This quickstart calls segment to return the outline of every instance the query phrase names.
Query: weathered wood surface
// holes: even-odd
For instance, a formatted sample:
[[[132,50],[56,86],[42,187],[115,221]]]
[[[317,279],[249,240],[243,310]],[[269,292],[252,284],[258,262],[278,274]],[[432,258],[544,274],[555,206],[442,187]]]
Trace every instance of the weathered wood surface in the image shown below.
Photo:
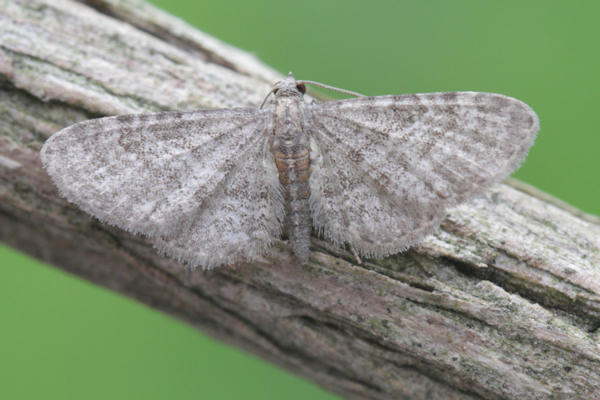
[[[189,270],[157,255],[144,239],[103,225],[63,201],[40,165],[38,152],[44,140],[62,127],[87,118],[116,113],[258,104],[278,75],[252,57],[193,29],[180,21],[138,1],[0,0],[0,240],[54,265],[143,302],[303,376],[332,391],[351,398],[406,399],[600,399],[600,222],[518,183],[497,186],[485,196],[451,211],[439,230],[407,253],[357,266],[349,254],[314,238],[310,265],[295,265],[286,243],[279,243],[269,257],[250,265],[237,265],[206,272]]]

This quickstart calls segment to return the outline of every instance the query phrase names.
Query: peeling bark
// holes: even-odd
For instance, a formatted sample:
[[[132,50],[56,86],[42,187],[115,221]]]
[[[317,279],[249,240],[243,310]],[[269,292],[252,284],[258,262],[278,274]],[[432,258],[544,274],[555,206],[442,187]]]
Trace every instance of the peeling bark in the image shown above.
[[[44,140],[63,127],[80,120],[109,114],[208,107],[258,105],[278,75],[251,56],[191,28],[180,21],[138,0],[90,0],[78,3],[65,0],[0,0],[0,239],[7,244],[72,273],[136,299],[195,326],[224,341],[258,355],[346,397],[386,399],[600,399],[600,221],[516,181],[497,186],[484,196],[450,211],[439,230],[408,252],[355,266],[352,255],[314,237],[310,264],[303,266],[295,265],[288,245],[280,241],[261,262],[217,269],[209,272],[190,271],[171,260],[160,257],[144,239],[97,222],[60,198],[41,166],[38,153]]]

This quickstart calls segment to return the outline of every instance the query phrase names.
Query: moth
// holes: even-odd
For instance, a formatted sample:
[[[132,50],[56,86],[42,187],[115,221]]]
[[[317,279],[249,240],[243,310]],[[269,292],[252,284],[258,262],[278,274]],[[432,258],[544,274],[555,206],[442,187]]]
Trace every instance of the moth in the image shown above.
[[[285,234],[298,261],[305,264],[309,258],[311,230],[339,246],[347,246],[363,257],[380,257],[400,252],[422,240],[440,224],[447,208],[471,199],[510,174],[521,164],[533,143],[540,125],[536,113],[523,102],[500,94],[473,92],[455,92],[358,97],[310,104],[304,99],[305,85],[317,82],[296,80],[291,73],[272,88],[273,101],[264,107],[111,116],[77,123],[51,135],[41,150],[41,162],[63,196],[100,220],[148,237],[155,247],[172,258],[203,268],[254,260],[261,256],[273,241]]]

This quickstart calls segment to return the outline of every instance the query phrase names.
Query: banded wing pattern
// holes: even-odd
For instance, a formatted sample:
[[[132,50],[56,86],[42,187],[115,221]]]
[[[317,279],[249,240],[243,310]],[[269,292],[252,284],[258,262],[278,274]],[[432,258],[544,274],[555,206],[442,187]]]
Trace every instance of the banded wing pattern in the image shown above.
[[[524,159],[540,127],[536,114],[524,103],[503,95],[474,92],[451,92],[390,96],[366,97],[312,104],[305,118],[315,145],[310,183],[313,226],[336,244],[349,244],[364,256],[383,256],[401,251],[421,240],[439,224],[447,208],[474,197],[515,170]]]

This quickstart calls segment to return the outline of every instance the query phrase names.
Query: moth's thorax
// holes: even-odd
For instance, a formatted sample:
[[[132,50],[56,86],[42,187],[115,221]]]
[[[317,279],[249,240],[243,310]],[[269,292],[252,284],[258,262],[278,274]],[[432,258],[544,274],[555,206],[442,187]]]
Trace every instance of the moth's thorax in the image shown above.
[[[310,141],[304,125],[305,123],[303,114],[304,110],[304,105],[302,97],[290,96],[278,96],[274,109],[273,124],[273,139],[271,149],[275,158],[280,176],[280,181],[284,186],[288,183],[296,183],[308,178],[304,178],[303,174],[292,174],[293,170],[299,169],[298,172],[306,172],[308,175],[308,169],[310,160],[309,155]]]
[[[305,105],[302,97],[277,96],[276,99],[273,118],[274,134],[275,138],[279,138],[287,140],[293,139],[296,136],[298,136],[305,131],[304,126],[304,107]]]

